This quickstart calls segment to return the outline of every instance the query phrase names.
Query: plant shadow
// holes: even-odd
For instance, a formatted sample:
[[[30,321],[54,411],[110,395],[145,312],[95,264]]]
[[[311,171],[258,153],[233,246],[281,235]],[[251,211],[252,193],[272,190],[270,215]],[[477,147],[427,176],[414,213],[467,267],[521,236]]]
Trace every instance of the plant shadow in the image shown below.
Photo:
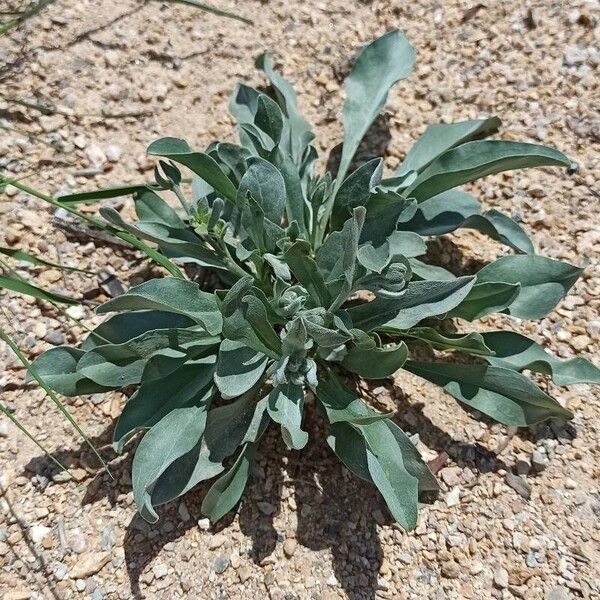
[[[309,444],[300,452],[289,451],[283,444],[278,427],[272,425],[264,436],[242,501],[237,509],[240,530],[251,540],[250,560],[261,566],[273,561],[278,545],[285,539],[274,523],[285,502],[295,502],[291,527],[295,526],[295,538],[300,545],[315,551],[330,550],[335,580],[327,584],[339,585],[350,600],[372,600],[377,596],[379,571],[384,556],[376,526],[393,524],[383,500],[372,485],[355,477],[336,459],[326,442],[327,432],[313,402],[306,402],[305,427],[311,433]],[[141,577],[147,567],[161,552],[165,545],[181,538],[189,529],[198,527],[202,499],[212,483],[208,480],[186,494],[185,501],[177,500],[157,509],[161,520],[151,525],[135,514],[126,527],[123,544],[132,598],[142,599]],[[385,385],[398,408],[394,419],[409,435],[418,432],[421,441],[441,456],[446,452],[457,465],[481,473],[513,468],[498,455],[481,444],[459,442],[432,422],[423,412],[423,404],[411,402],[399,388],[390,383]],[[131,493],[131,454],[116,457],[110,445],[114,424],[90,440],[109,462],[113,479],[95,462],[94,455],[85,443],[75,449],[55,452],[51,455],[67,467],[83,467],[89,475],[81,505],[95,504],[105,499],[113,507],[123,501],[123,495]],[[515,435],[536,442],[546,438],[573,439],[577,433],[570,424],[550,423],[531,429],[522,429]],[[36,473],[41,485],[47,485],[60,470],[43,454],[34,458],[25,466],[24,474]],[[210,529],[211,533],[229,532],[236,515],[233,510]],[[378,394],[371,393],[372,404],[378,408]]]

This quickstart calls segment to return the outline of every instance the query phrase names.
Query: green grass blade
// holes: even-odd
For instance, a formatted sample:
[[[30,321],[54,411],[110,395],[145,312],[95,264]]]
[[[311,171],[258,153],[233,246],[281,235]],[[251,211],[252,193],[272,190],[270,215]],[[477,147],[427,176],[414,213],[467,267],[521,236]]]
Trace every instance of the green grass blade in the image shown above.
[[[0,253],[15,260],[27,262],[34,265],[41,266],[46,266],[63,270],[83,273],[88,274],[95,274],[94,271],[67,266],[45,260],[21,250],[0,246]]]
[[[99,460],[112,479],[113,477],[108,468],[108,466],[102,458],[97,450],[64,405],[58,398],[51,388],[46,384],[44,380],[10,337],[6,333],[2,327],[0,327],[0,339],[4,341],[11,349],[23,365],[51,399],[63,415],[69,422],[75,430],[84,440],[92,450]]]
[[[0,275],[0,288],[8,289],[25,295],[55,303],[59,303],[71,305],[76,305],[80,304],[80,301],[71,297],[47,291],[33,285],[19,278],[4,275]]]
[[[131,245],[141,251],[152,260],[167,270],[173,277],[184,278],[183,273],[166,257],[156,250],[152,249],[143,242],[134,236],[126,232],[119,231],[100,220],[85,214],[70,206],[66,205],[55,199],[15,180],[9,179],[0,180],[0,185],[5,184],[10,184],[17,188],[58,208],[61,208],[98,228],[108,232]]]

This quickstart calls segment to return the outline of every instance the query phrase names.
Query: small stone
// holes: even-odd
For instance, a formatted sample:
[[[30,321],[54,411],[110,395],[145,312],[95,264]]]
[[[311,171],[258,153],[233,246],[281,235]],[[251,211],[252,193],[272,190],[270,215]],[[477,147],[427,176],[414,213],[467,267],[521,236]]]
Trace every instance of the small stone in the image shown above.
[[[458,564],[454,561],[447,561],[442,563],[441,570],[442,575],[446,578],[451,579],[455,579],[459,577],[460,573],[460,568]]]
[[[339,582],[335,575],[331,574],[326,580],[326,583],[328,586],[335,587],[339,585]]]
[[[210,528],[210,520],[206,518],[202,518],[204,519],[199,519],[197,522],[199,528],[203,531],[208,531]]]
[[[166,564],[162,563],[158,563],[158,564],[153,565],[152,570],[155,577],[155,578],[159,579],[163,578],[167,575],[168,571],[168,567]]]
[[[530,472],[531,466],[527,461],[521,459],[516,462],[515,468],[517,472],[518,475],[526,475]]]
[[[72,306],[68,307],[65,311],[71,318],[79,320],[85,318],[86,314],[85,308],[81,305]]]
[[[564,486],[566,489],[573,490],[577,488],[577,482],[570,478],[566,478],[564,482]]]
[[[469,571],[470,575],[474,576],[477,575],[483,571],[484,565],[480,562],[474,562],[470,564]]]
[[[68,567],[62,563],[59,562],[54,565],[53,571],[53,575],[57,581],[61,581],[65,579],[67,575],[68,571]]]
[[[64,333],[58,330],[52,330],[48,332],[44,338],[45,341],[53,345],[58,346],[66,344],[66,337]]]
[[[84,136],[80,135],[78,135],[73,139],[73,143],[76,147],[80,149],[84,149],[85,148],[87,144],[87,140]]]
[[[535,449],[532,453],[531,460],[534,471],[539,472],[543,471],[548,466],[549,462],[548,458],[545,453]]]
[[[499,568],[494,574],[494,582],[497,587],[501,589],[508,587],[509,581],[509,575],[507,570],[503,568]]]
[[[41,543],[44,538],[51,533],[52,529],[48,527],[41,525],[34,525],[29,529],[29,533],[31,540],[35,543]]]
[[[289,538],[284,541],[283,546],[283,551],[286,557],[291,558],[295,553],[297,546],[297,542],[295,538]]]
[[[106,157],[109,162],[114,163],[118,162],[121,159],[122,151],[120,147],[113,144],[106,147],[104,152]]]
[[[257,504],[259,509],[264,515],[269,516],[275,513],[276,511],[276,507],[272,504],[262,501],[264,502],[258,502]]]
[[[585,49],[580,48],[577,46],[567,46],[564,52],[563,59],[565,66],[576,66],[585,63],[587,57],[587,53]]]
[[[114,50],[109,50],[104,53],[104,60],[107,66],[112,67],[116,67],[119,62],[119,53]]]
[[[27,600],[32,597],[32,593],[27,590],[12,590],[4,593],[1,600]]]
[[[74,565],[70,572],[70,579],[84,579],[98,573],[111,559],[111,555],[108,551],[101,553],[95,553],[84,556]]]
[[[85,551],[86,547],[86,541],[83,535],[77,533],[72,536],[69,542],[69,546],[73,552],[77,554],[81,554]]]
[[[82,579],[78,579],[75,583],[75,588],[76,586],[77,591],[81,592],[85,591],[86,587],[86,581]]]
[[[444,497],[445,502],[448,507],[452,507],[459,504],[460,498],[460,487],[457,486],[448,492]]]
[[[218,556],[213,563],[213,570],[218,574],[222,574],[229,567],[230,563],[229,558],[225,556]]]
[[[208,542],[208,547],[210,550],[214,550],[220,547],[225,543],[227,539],[224,535],[219,534],[211,537]]]
[[[567,588],[559,585],[552,588],[546,592],[545,596],[545,600],[569,600],[573,597]]]
[[[178,513],[180,517],[183,521],[187,521],[190,519],[190,515],[186,505],[185,502],[181,502],[178,508]]]
[[[510,471],[507,471],[505,478],[507,485],[517,492],[520,496],[527,500],[531,497],[531,488],[527,481],[518,475],[516,475]]]
[[[591,344],[591,339],[586,335],[577,335],[570,340],[570,345],[577,351],[582,351],[587,349]]]
[[[250,568],[246,566],[243,566],[239,568],[238,572],[238,576],[241,582],[242,583],[246,582],[250,577],[251,576],[251,572]]]
[[[460,467],[455,466],[445,468],[440,471],[440,476],[448,486],[453,487],[459,484],[461,479],[462,471]]]
[[[97,167],[101,167],[106,161],[106,156],[103,150],[96,144],[90,144],[86,149],[86,155],[91,165]]]
[[[70,481],[72,478],[71,474],[67,471],[60,471],[52,476],[52,478],[53,482],[58,483],[64,483]]]

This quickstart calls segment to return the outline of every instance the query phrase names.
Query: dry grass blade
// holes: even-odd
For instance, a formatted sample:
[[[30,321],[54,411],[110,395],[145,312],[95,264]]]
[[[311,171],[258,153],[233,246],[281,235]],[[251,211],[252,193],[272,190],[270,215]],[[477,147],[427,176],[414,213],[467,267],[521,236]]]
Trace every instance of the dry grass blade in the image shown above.
[[[253,25],[253,21],[229,11],[217,8],[215,6],[194,0],[163,0],[169,3],[188,5],[213,14],[224,17],[234,19],[249,25]]]

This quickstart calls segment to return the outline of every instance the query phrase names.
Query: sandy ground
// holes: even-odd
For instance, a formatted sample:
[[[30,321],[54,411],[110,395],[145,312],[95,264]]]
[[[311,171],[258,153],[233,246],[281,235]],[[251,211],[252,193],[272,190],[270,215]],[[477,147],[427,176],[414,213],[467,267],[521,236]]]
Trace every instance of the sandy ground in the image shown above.
[[[418,447],[429,460],[445,450],[451,458],[440,472],[443,490],[438,500],[422,508],[417,531],[407,534],[389,520],[384,504],[372,488],[354,479],[331,455],[312,405],[307,406],[311,443],[303,453],[288,452],[273,431],[267,436],[240,509],[211,529],[198,512],[203,488],[162,509],[159,524],[150,527],[135,515],[130,485],[130,458],[114,456],[109,446],[113,424],[123,401],[121,394],[71,400],[67,405],[111,463],[115,481],[104,474],[40,390],[23,385],[23,371],[6,347],[0,347],[2,401],[72,470],[72,480],[57,473],[40,451],[5,419],[0,421],[0,591],[6,598],[267,598],[275,599],[470,598],[600,598],[600,420],[600,396],[588,386],[549,390],[577,413],[573,423],[524,431],[510,438],[501,426],[477,422],[440,391],[406,375],[371,391],[375,401],[398,410],[397,422],[420,437]],[[0,41],[0,169],[50,194],[150,178],[152,165],[144,150],[153,139],[165,135],[185,137],[193,147],[202,148],[215,138],[233,140],[234,128],[225,106],[237,78],[262,83],[252,59],[265,49],[297,87],[300,106],[315,128],[322,166],[340,138],[341,83],[353,53],[365,42],[391,28],[402,29],[416,48],[418,63],[411,77],[394,88],[372,144],[392,169],[427,123],[496,114],[503,119],[502,137],[555,145],[580,165],[575,175],[542,168],[489,178],[472,189],[487,207],[497,207],[521,219],[542,254],[576,263],[591,261],[585,275],[555,313],[538,324],[504,319],[501,325],[531,334],[560,356],[597,357],[600,344],[598,257],[600,103],[597,95],[600,11],[597,2],[488,2],[483,6],[470,1],[256,2],[218,2],[256,20],[254,29],[183,6],[112,0],[101,2],[59,0],[25,28]],[[53,260],[111,271],[126,287],[152,274],[136,253],[100,242],[66,235],[51,224],[52,212],[40,201],[9,188],[0,199],[0,236],[4,245],[15,245]],[[31,358],[53,345],[78,342],[84,332],[51,308],[4,293],[0,320]],[[463,232],[446,238],[439,249],[444,260],[467,268],[507,251],[474,233]],[[94,278],[22,266],[23,275],[59,291],[87,292],[99,302],[103,297]],[[70,311],[89,327],[99,321],[89,309]],[[14,99],[50,106],[47,115],[15,103]],[[128,200],[114,203],[128,212]]]

